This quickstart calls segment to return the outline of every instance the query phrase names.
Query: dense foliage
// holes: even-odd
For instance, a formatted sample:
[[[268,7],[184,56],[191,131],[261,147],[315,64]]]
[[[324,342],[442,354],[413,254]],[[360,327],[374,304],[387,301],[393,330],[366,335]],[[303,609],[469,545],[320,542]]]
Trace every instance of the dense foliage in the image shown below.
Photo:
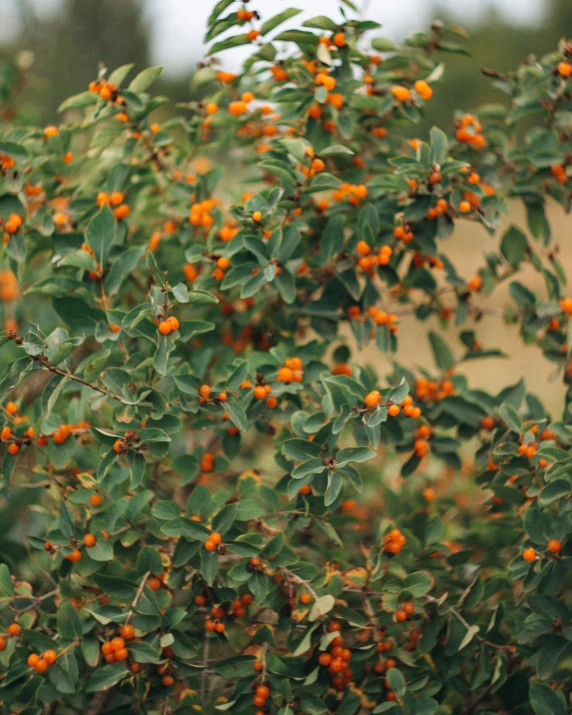
[[[509,101],[456,115],[445,132],[434,127],[426,141],[410,137],[443,72],[442,56],[463,51],[463,30],[438,23],[397,48],[343,2],[338,20],[318,16],[299,29],[277,30],[296,10],[263,21],[249,5],[221,0],[211,15],[207,35],[211,50],[194,79],[206,100],[180,106],[180,116],[159,126],[151,114],[167,100],[147,93],[161,68],[148,68],[129,81],[130,65],[99,73],[85,92],[64,102],[61,126],[29,127],[16,101],[27,68],[16,63],[2,75],[0,212],[4,234],[0,288],[3,314],[1,399],[2,485],[0,592],[0,713],[232,713],[250,715],[509,713],[566,715],[572,678],[571,519],[572,453],[570,299],[544,210],[550,200],[570,210],[572,162],[572,46],[563,41],[549,56],[525,61],[513,75],[490,75]],[[562,413],[552,416],[521,380],[494,395],[462,376],[464,362],[501,354],[478,340],[478,322],[488,314],[481,301],[507,280],[512,301],[504,316],[525,343],[536,344],[564,381]],[[461,277],[445,251],[447,240],[468,221],[481,223],[492,235],[479,273]],[[420,341],[428,335],[436,363],[413,372],[394,361],[402,315],[415,314]],[[497,238],[496,229],[511,197],[526,205],[528,232],[513,226]],[[238,45],[252,45],[253,53],[238,76],[220,69],[219,54]],[[541,273],[545,288],[535,293],[518,278],[523,266]],[[358,355],[372,341],[377,346],[383,378]],[[460,334],[463,352],[450,349],[452,333]]]

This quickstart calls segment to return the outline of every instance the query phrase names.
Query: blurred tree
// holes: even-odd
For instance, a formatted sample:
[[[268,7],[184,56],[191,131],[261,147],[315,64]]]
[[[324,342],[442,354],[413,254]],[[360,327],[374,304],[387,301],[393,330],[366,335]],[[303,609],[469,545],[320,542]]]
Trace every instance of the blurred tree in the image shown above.
[[[65,0],[51,15],[39,17],[30,0],[19,0],[16,4],[20,17],[20,31],[11,44],[2,48],[0,53],[5,57],[11,57],[17,50],[31,50],[35,55],[34,68],[35,72],[45,78],[49,85],[43,105],[44,120],[55,119],[59,102],[69,95],[84,90],[96,74],[98,63],[102,62],[111,68],[133,61],[138,70],[149,64],[149,33],[143,18],[142,0]]]
[[[496,91],[489,79],[474,72],[475,65],[504,72],[513,70],[517,61],[532,54],[538,56],[553,50],[558,39],[564,34],[572,35],[572,0],[547,0],[543,16],[538,25],[520,25],[511,21],[510,16],[492,8],[477,24],[468,27],[471,39],[465,44],[472,57],[458,55],[455,62],[448,61],[443,81],[439,89],[436,102],[430,104],[427,119],[427,125],[447,126],[451,123],[454,110],[460,108],[468,110],[481,103],[505,101],[505,96]],[[443,10],[437,6],[431,17],[442,18],[446,22],[462,22],[458,15]]]

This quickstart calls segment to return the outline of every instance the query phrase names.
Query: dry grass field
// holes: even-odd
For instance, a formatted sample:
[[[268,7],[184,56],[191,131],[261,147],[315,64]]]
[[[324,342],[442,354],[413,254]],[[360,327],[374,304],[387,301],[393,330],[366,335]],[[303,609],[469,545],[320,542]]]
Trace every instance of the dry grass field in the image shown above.
[[[476,305],[493,310],[478,323],[468,323],[463,329],[474,329],[484,349],[499,348],[509,356],[505,358],[486,358],[462,364],[462,372],[468,376],[471,387],[487,387],[492,393],[525,377],[529,391],[542,394],[548,407],[557,413],[562,405],[564,390],[561,378],[554,379],[554,370],[535,345],[524,346],[517,336],[518,326],[506,325],[502,316],[504,311],[512,302],[508,290],[509,280],[496,290],[490,298],[480,296],[474,300]],[[448,241],[446,249],[449,257],[463,277],[470,278],[484,263],[484,254],[496,248],[504,230],[513,223],[529,236],[523,208],[515,203],[503,224],[503,229],[493,238],[477,223],[461,222],[462,227]],[[398,362],[407,367],[424,366],[432,369],[434,365],[426,333],[430,327],[435,329],[436,320],[421,324],[412,316],[402,316],[399,332]],[[560,257],[565,269],[572,264],[572,216],[564,214],[560,206],[550,205],[547,215],[553,230],[554,244],[560,247]],[[356,358],[359,362],[372,362],[383,372],[383,361],[387,363],[387,373],[391,368],[390,360],[372,344]],[[545,287],[540,275],[531,268],[526,268],[518,279],[533,290],[545,295]],[[464,349],[458,338],[459,329],[451,324],[444,335],[453,349]],[[538,252],[543,252],[538,241],[535,245]]]

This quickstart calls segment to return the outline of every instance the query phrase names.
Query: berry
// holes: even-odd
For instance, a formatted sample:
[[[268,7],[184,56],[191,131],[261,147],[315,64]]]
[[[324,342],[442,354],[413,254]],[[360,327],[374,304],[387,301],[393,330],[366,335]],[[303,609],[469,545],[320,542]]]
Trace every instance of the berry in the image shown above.
[[[57,657],[57,653],[53,650],[46,650],[43,654],[43,659],[49,664],[47,665],[51,665],[56,661]]]
[[[37,661],[35,665],[35,669],[37,673],[41,673],[45,672],[48,668],[48,664],[46,660],[42,658]]]
[[[135,630],[133,626],[131,625],[127,624],[122,627],[121,631],[121,635],[124,640],[131,640],[133,639],[135,634]]]
[[[553,554],[557,554],[558,553],[563,549],[563,545],[560,541],[556,539],[553,539],[548,542],[548,546],[547,547],[549,551]]]
[[[382,397],[379,391],[375,390],[367,394],[364,401],[367,406],[371,408],[376,406],[382,401]]]
[[[116,637],[111,640],[111,646],[112,650],[116,652],[123,649],[125,645],[124,639],[120,637]]]

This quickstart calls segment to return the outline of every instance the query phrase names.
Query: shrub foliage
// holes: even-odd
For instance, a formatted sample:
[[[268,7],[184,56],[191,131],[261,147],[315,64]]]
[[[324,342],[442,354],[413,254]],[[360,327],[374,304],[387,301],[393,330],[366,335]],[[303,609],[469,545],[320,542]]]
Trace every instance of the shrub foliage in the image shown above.
[[[281,28],[298,10],[263,19],[247,5],[221,0],[211,14],[206,39],[211,49],[192,80],[203,101],[188,102],[161,125],[154,121],[166,100],[148,92],[161,69],[101,68],[87,90],[63,103],[60,126],[31,127],[17,101],[27,70],[16,61],[3,72],[0,210],[4,235],[0,291],[4,314],[1,430],[3,527],[0,573],[0,713],[215,713],[305,715],[400,712],[412,715],[509,712],[566,715],[571,681],[572,639],[570,590],[572,445],[570,299],[545,212],[548,201],[570,210],[572,150],[572,46],[563,41],[550,56],[529,59],[509,76],[487,71],[507,101],[456,114],[446,131],[433,127],[425,140],[411,137],[438,87],[446,54],[464,52],[463,30],[438,23],[397,48],[344,0],[337,20],[318,16],[294,30]],[[537,345],[563,381],[563,410],[554,416],[521,380],[494,395],[462,376],[465,362],[502,354],[478,341],[478,321],[487,317],[486,297],[507,281],[512,302],[503,316],[524,343]],[[469,221],[490,232],[481,268],[472,276],[460,275],[445,249]],[[436,364],[407,370],[396,358],[401,317],[414,315],[420,342],[429,339]],[[509,198],[524,202],[528,228],[496,233]],[[253,48],[239,75],[222,70],[221,52],[244,44]],[[357,358],[370,343],[376,347],[379,372]],[[542,277],[538,292],[522,283],[521,268]]]

